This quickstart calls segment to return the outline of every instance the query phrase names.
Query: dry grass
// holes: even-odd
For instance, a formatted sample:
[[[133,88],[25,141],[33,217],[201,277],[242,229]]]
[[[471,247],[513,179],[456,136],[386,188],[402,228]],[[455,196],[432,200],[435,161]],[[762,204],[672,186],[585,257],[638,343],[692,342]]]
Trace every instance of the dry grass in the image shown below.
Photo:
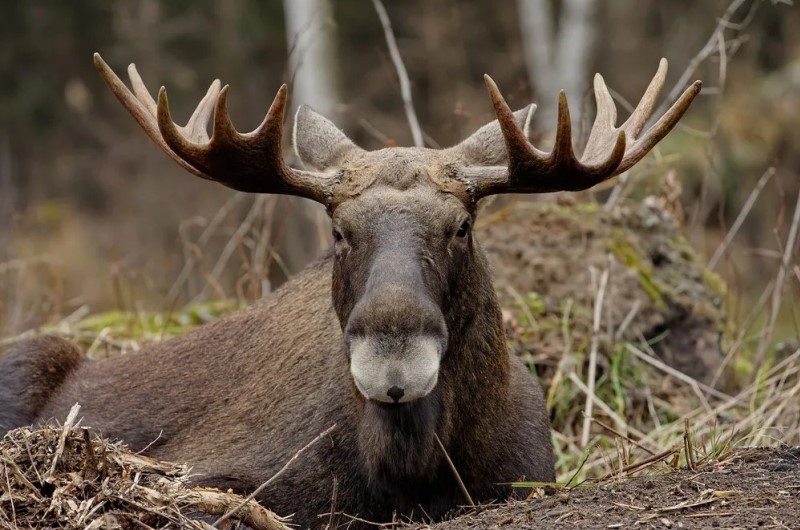
[[[635,381],[622,382],[625,405],[620,413],[598,396],[594,398],[596,409],[592,422],[594,439],[588,446],[580,445],[579,423],[555,423],[553,436],[558,457],[559,482],[566,483],[584,479],[600,480],[631,475],[646,470],[651,473],[656,463],[664,463],[661,469],[667,470],[722,458],[736,448],[748,446],[778,447],[785,445],[800,445],[800,349],[760,374],[755,381],[733,396],[703,390],[702,384],[686,376],[675,374],[651,355],[637,350],[634,345],[625,345],[631,351],[636,351],[640,357],[630,358],[631,368],[653,387],[641,389]],[[589,390],[575,374],[565,385],[572,385],[584,394]],[[570,393],[572,388],[560,388],[557,393]],[[588,454],[584,454],[584,447],[589,447]]]
[[[603,530],[611,528],[763,528],[778,529],[795,528],[800,507],[795,491],[800,485],[800,451],[796,448],[770,449],[752,448],[735,450],[714,461],[697,462],[694,466],[676,469],[671,473],[625,478],[613,477],[572,488],[556,487],[538,488],[534,493],[535,502],[513,501],[468,511],[455,519],[432,525],[417,525],[414,529],[443,530],[467,528],[537,528]],[[671,457],[670,450],[653,457],[653,461]]]
[[[0,441],[0,527],[15,530],[60,528],[82,530],[136,528],[189,529],[206,530],[212,527],[200,519],[204,516],[220,516],[235,507],[243,507],[229,518],[258,530],[289,530],[283,520],[256,503],[235,495],[216,490],[188,487],[190,470],[187,466],[158,461],[131,452],[121,442],[111,442],[90,434],[78,424],[79,407],[75,406],[62,427],[46,426],[35,430],[23,428],[9,432]]]

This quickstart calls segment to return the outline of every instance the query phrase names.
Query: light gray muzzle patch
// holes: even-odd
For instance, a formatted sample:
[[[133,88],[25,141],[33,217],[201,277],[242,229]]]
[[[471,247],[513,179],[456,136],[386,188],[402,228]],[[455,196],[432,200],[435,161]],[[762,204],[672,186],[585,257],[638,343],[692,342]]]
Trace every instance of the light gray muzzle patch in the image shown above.
[[[439,367],[442,354],[442,344],[440,340],[430,335],[420,334],[397,342],[390,339],[382,340],[374,336],[354,337],[350,342],[350,369],[356,386],[362,395],[368,399],[388,403],[403,403],[410,402],[428,395],[437,384]],[[393,352],[393,343],[402,342]]]

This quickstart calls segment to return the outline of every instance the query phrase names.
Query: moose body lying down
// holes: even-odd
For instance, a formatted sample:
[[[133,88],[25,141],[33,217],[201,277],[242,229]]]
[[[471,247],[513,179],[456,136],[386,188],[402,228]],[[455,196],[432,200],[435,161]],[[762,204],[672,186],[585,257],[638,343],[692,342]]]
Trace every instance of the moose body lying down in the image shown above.
[[[55,337],[37,338],[8,353],[0,362],[0,431],[64,416],[75,402],[81,403],[86,425],[162,459],[191,463],[199,483],[248,493],[277,471],[299,448],[335,422],[334,434],[314,446],[259,498],[266,506],[306,527],[327,523],[331,511],[380,522],[399,517],[439,519],[464,500],[458,484],[435,440],[437,433],[475,502],[509,497],[513,480],[553,481],[555,477],[547,413],[538,383],[507,350],[500,312],[485,258],[471,232],[479,198],[492,194],[586,189],[633,166],[674,126],[700,88],[695,83],[655,125],[640,136],[666,74],[664,61],[636,111],[624,125],[615,129],[616,111],[601,77],[594,80],[599,113],[582,158],[574,157],[567,102],[561,95],[556,143],[553,153],[539,152],[525,140],[532,107],[512,113],[490,78],[487,85],[498,119],[450,149],[397,148],[368,152],[357,147],[329,121],[305,107],[297,112],[294,134],[295,147],[308,172],[286,167],[280,149],[287,89],[281,88],[260,128],[245,136],[232,129],[225,106],[226,91],[214,82],[187,126],[179,129],[172,121],[163,87],[156,104],[131,65],[132,94],[97,54],[94,61],[106,82],[157,145],[190,172],[242,191],[299,195],[325,204],[331,217],[335,242],[329,253],[263,301],[242,312],[136,353],[102,361],[87,361],[72,344]],[[213,112],[214,122],[210,141],[205,128]]]

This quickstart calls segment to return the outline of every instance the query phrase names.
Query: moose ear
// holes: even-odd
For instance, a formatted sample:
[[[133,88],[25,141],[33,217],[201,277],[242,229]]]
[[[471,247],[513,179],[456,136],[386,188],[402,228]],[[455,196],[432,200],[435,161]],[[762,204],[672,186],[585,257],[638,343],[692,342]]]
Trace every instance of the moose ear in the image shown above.
[[[459,154],[468,165],[481,166],[505,165],[508,161],[504,138],[498,121],[494,120],[479,129],[469,137],[451,149]],[[529,133],[531,118],[536,109],[536,104],[530,104],[522,109],[515,111],[514,116],[515,120],[524,133],[526,138],[529,138]]]
[[[362,151],[350,139],[329,120],[305,105],[300,105],[295,116],[293,136],[293,143],[296,154],[307,169],[314,171],[325,171],[339,167],[345,155],[354,151]]]

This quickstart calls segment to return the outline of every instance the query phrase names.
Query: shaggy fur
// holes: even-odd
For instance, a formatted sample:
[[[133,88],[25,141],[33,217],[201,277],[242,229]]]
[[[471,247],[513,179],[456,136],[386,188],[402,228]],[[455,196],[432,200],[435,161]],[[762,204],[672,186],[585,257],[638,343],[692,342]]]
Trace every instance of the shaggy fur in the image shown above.
[[[554,469],[547,412],[539,385],[523,365],[507,351],[500,311],[484,255],[470,233],[458,230],[475,222],[475,206],[467,197],[447,192],[442,183],[452,178],[451,169],[468,158],[473,161],[484,145],[486,160],[496,160],[502,145],[496,125],[483,128],[459,150],[393,149],[367,153],[354,146],[332,124],[312,113],[298,114],[298,131],[314,125],[313,138],[330,138],[329,144],[311,146],[314,167],[337,161],[343,182],[331,209],[333,227],[341,236],[328,254],[263,301],[246,310],[133,354],[96,362],[83,361],[67,341],[51,337],[25,344],[0,361],[0,430],[63,417],[76,401],[83,406],[84,424],[161,459],[191,463],[198,483],[248,493],[271,476],[302,446],[334,422],[338,430],[311,449],[259,497],[267,507],[307,528],[328,523],[317,515],[333,511],[379,522],[390,521],[395,510],[400,517],[440,519],[464,499],[433,435],[438,434],[476,503],[508,498],[514,480],[553,481]],[[365,400],[352,384],[347,345],[348,337],[365,329],[382,334],[389,345],[401,343],[408,334],[423,331],[444,343],[437,385],[427,397],[406,404],[388,405]],[[297,132],[298,142],[310,136]]]

